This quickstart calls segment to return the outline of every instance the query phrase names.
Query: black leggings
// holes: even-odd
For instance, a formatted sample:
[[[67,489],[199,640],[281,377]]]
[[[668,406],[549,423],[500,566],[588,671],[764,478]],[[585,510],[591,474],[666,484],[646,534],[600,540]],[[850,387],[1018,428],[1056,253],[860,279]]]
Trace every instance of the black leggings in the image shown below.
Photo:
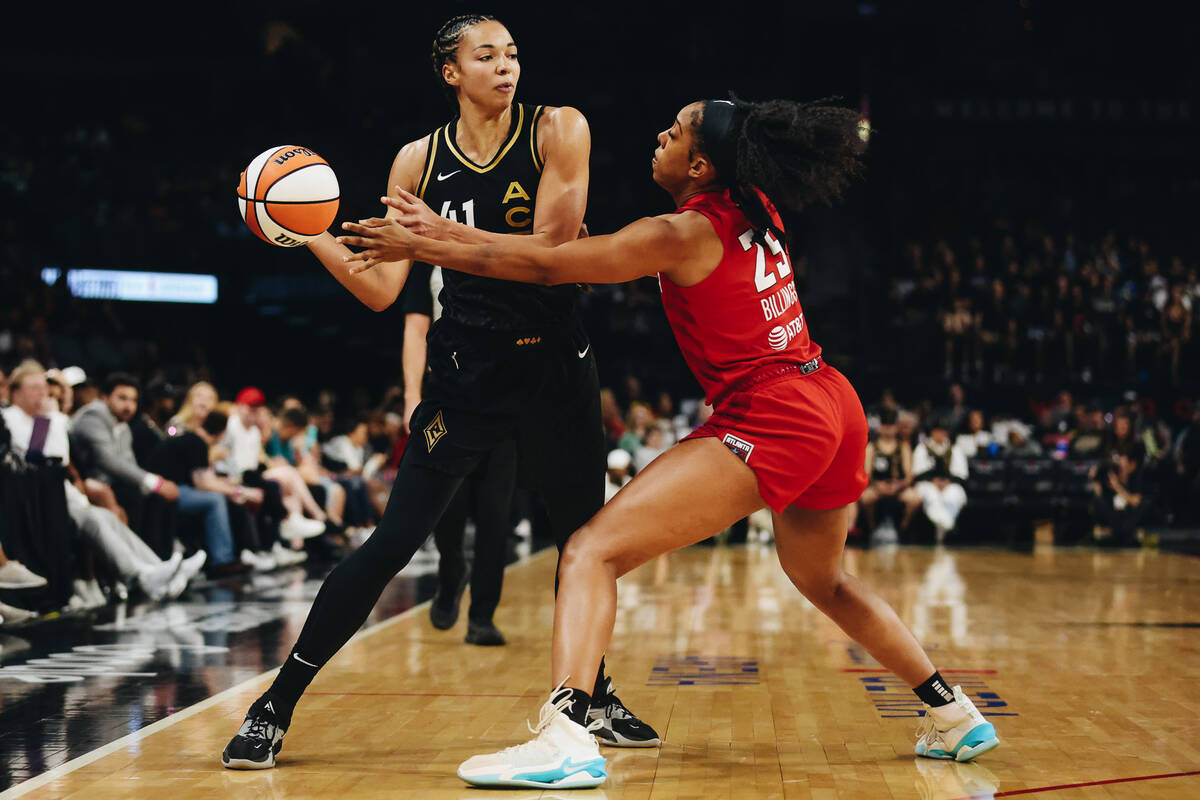
[[[475,521],[476,530],[473,565],[471,569],[471,603],[468,620],[478,623],[491,623],[501,596],[504,570],[506,563],[508,536],[512,529],[511,516],[517,461],[515,443],[508,443],[493,450],[476,471],[463,484],[434,529],[434,537],[440,557],[438,571],[440,597],[450,599],[456,596],[467,567],[463,546],[467,517]]]
[[[463,482],[463,477],[411,465],[407,457],[402,460],[384,514],[374,533],[364,544],[333,569],[319,591],[293,651],[295,658],[288,657],[270,692],[293,705],[316,672],[302,669],[298,664],[324,665],[364,623],[386,585],[411,559],[429,535]],[[603,504],[603,483],[598,480],[575,486],[546,487],[541,493],[560,553],[569,536],[595,514]]]

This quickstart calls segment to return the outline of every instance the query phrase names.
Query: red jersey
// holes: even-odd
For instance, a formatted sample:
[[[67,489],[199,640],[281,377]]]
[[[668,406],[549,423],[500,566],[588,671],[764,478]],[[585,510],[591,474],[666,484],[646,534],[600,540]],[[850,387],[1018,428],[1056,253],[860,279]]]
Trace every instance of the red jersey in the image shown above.
[[[765,235],[767,247],[754,240],[756,230],[733,201],[728,191],[704,193],[691,198],[675,212],[697,211],[709,219],[723,244],[724,253],[718,267],[696,286],[680,287],[663,275],[659,276],[664,309],[688,365],[702,387],[709,403],[714,405],[748,377],[768,366],[789,364],[802,365],[819,357],[822,348],[810,339],[793,276],[787,248],[768,231]],[[782,230],[777,210],[763,194],[759,193],[774,223]]]

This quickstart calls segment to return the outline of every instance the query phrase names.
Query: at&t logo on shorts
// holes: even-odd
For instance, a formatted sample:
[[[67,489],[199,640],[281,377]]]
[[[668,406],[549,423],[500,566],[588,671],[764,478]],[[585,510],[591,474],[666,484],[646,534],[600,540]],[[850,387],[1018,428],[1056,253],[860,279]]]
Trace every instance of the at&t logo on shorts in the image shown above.
[[[726,433],[721,442],[726,446],[738,457],[747,462],[755,446],[731,433]]]

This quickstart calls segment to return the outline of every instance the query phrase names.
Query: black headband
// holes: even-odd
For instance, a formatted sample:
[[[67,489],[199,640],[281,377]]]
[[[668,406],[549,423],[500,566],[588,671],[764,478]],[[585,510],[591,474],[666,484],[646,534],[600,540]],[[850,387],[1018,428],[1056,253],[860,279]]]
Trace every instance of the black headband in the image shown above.
[[[722,181],[730,186],[736,182],[737,139],[743,115],[740,106],[729,100],[705,100],[703,107],[703,113],[700,129],[700,136],[709,157]]]

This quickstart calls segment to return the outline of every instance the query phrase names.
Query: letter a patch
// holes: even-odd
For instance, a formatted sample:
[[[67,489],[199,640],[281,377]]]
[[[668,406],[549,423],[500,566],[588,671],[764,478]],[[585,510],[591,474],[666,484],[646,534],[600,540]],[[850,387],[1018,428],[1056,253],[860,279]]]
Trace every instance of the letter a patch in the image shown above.
[[[435,446],[447,432],[443,417],[443,413],[440,409],[434,418],[424,429],[424,433],[427,445],[427,451],[431,452]]]

